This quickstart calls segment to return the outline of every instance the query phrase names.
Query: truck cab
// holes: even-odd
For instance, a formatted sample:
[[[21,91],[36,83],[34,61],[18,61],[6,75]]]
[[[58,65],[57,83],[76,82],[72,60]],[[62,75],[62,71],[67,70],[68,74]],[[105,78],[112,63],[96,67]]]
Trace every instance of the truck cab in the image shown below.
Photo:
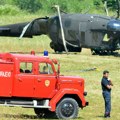
[[[86,92],[84,92],[84,79],[80,77],[68,76],[60,75],[60,66],[59,62],[55,59],[51,59],[47,56],[37,56],[33,54],[20,54],[2,53],[4,54],[0,54],[0,105],[9,106],[19,106],[27,108],[34,108],[35,113],[40,117],[42,117],[46,115],[48,116],[48,114],[53,116],[53,114],[58,118],[62,119],[71,118],[76,118],[78,114],[78,107],[82,108],[88,105],[88,103],[85,99]],[[58,66],[58,70],[54,69],[56,64]]]

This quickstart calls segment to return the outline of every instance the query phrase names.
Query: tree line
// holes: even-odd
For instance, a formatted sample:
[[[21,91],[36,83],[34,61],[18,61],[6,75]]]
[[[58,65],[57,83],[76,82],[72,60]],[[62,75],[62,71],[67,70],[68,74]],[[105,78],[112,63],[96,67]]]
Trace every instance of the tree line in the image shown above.
[[[100,11],[103,10],[104,5],[105,1],[106,1],[107,5],[107,7],[111,10],[115,10],[117,7],[116,0],[4,0],[0,0],[0,10],[2,7],[6,7],[3,9],[6,10],[8,6],[9,8],[11,5],[11,9],[18,10],[18,9],[23,11],[27,11],[29,13],[35,13],[39,11],[50,13],[54,12],[54,11],[51,7],[56,4],[60,5],[60,6],[63,11],[70,12],[79,12],[79,13],[83,12],[88,9],[89,6],[91,10],[92,11],[96,10]]]

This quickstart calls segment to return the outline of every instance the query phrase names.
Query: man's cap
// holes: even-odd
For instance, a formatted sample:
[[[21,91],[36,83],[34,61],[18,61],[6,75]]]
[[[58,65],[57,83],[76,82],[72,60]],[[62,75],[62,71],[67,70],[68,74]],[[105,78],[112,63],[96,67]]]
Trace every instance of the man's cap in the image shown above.
[[[108,70],[104,70],[103,73],[104,74],[109,73],[109,71]]]

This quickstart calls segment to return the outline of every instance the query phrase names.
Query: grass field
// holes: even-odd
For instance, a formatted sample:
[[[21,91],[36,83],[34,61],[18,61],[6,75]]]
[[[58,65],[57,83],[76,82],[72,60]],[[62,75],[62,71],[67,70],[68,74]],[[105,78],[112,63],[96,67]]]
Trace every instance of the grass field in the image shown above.
[[[111,116],[110,120],[120,120],[120,103],[119,105],[120,97],[120,86],[119,88],[120,82],[120,57],[118,56],[92,56],[90,52],[90,50],[84,49],[83,49],[82,53],[73,54],[75,53],[73,53],[68,55],[64,54],[54,54],[53,50],[50,49],[49,44],[50,40],[48,37],[44,36],[39,36],[41,37],[35,37],[32,39],[26,39],[18,40],[18,38],[9,38],[0,37],[0,52],[31,52],[29,51],[34,50],[37,52],[42,52],[46,49],[47,50],[52,54],[48,55],[52,58],[56,58],[60,61],[61,65],[61,74],[68,75],[80,76],[84,78],[85,78],[85,89],[88,93],[88,95],[86,98],[90,103],[90,105],[82,110],[80,110],[78,119],[85,120],[103,120],[104,106],[102,95],[100,81],[101,83],[102,72],[103,70],[108,69],[110,72],[110,77],[113,81],[114,85],[112,92],[112,109]],[[0,120],[27,120],[38,119],[35,115],[33,109],[28,109],[17,107],[0,107]],[[31,20],[36,17],[40,17],[36,15],[32,15],[30,16],[25,16],[27,17],[21,16],[17,17],[17,16],[12,17],[8,16],[2,16],[0,20],[0,25],[11,23],[19,22],[23,21],[27,21]],[[90,69],[91,68],[98,68],[94,71],[81,71],[85,69]]]

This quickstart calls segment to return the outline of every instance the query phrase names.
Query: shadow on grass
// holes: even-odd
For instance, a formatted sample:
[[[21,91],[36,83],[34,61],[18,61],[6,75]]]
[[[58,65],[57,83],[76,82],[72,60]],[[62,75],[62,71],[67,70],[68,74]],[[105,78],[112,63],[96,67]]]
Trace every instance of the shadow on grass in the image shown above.
[[[115,53],[109,54],[102,54],[100,55],[99,53],[99,56],[109,56],[120,57],[120,53],[116,52]]]
[[[104,116],[100,115],[102,116],[96,116],[99,118],[104,118]]]
[[[12,114],[0,114],[0,117],[6,118],[10,118],[21,119],[37,119],[39,118],[35,115],[31,115],[23,114],[16,115]]]
[[[85,119],[83,117],[79,117],[75,118],[78,120]]]
[[[113,56],[115,57],[120,57],[120,54],[116,54],[116,55]]]
[[[16,115],[10,114],[0,114],[0,119],[1,117],[5,119],[6,118],[12,119],[10,118],[17,119],[25,119],[23,120],[28,119],[26,120],[30,119],[28,120],[37,119],[41,119],[35,115],[31,115],[23,114]],[[44,119],[49,120],[47,119],[52,120],[56,120],[57,118],[52,119],[54,118],[41,118]],[[79,117],[76,119],[83,119],[85,118]]]

